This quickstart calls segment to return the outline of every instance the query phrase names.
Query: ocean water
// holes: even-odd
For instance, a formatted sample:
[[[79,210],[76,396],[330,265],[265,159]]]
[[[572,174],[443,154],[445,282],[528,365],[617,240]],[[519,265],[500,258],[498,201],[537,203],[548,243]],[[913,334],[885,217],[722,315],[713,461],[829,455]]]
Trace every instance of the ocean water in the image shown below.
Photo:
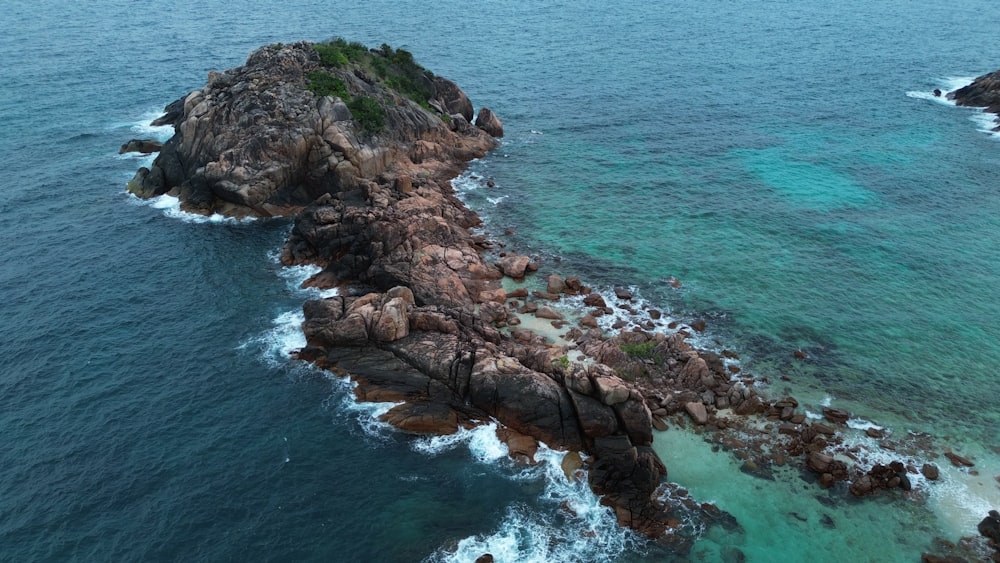
[[[454,184],[494,234],[520,250],[540,255],[547,270],[578,275],[597,287],[631,285],[646,302],[680,319],[706,318],[705,344],[739,351],[743,367],[816,413],[826,404],[851,410],[855,426],[879,425],[901,439],[932,434],[931,451],[904,451],[915,464],[934,457],[944,476],[909,499],[836,500],[786,467],[771,481],[752,478],[695,434],[676,428],[658,436],[656,445],[678,485],[736,515],[740,530],[695,529],[694,560],[776,561],[816,560],[915,561],[937,536],[953,541],[971,533],[988,508],[1000,508],[1000,406],[1000,297],[1000,199],[995,192],[1000,146],[986,115],[930,96],[933,88],[952,89],[1000,66],[992,2],[761,2],[683,1],[649,5],[576,2],[435,3],[318,1],[175,2],[168,8],[140,3],[7,0],[0,23],[0,239],[2,243],[0,341],[0,559],[15,561],[376,561],[469,561],[488,550],[500,561],[660,561],[674,558],[617,526],[586,488],[560,478],[561,452],[542,450],[538,468],[511,464],[488,427],[447,439],[413,439],[375,421],[384,405],[356,405],[348,384],[287,359],[302,340],[297,328],[308,269],[282,269],[275,258],[291,223],[187,217],[169,198],[141,203],[124,192],[125,183],[147,159],[116,154],[127,139],[170,135],[147,125],[168,102],[204,84],[208,70],[235,67],[259,44],[335,37],[407,48],[427,67],[460,83],[477,105],[489,105],[507,125],[504,143]],[[957,470],[937,455],[950,448],[977,461],[974,471]]]

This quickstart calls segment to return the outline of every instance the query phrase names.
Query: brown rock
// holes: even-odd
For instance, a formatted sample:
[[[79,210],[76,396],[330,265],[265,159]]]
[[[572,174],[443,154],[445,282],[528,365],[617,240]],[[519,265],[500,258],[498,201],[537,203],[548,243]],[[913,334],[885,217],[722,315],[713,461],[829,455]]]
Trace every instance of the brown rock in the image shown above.
[[[503,288],[496,288],[498,289],[482,291],[479,296],[479,302],[496,302],[501,303],[505,302],[508,296],[506,292]]]
[[[522,463],[534,465],[536,462],[534,457],[538,449],[538,442],[533,437],[525,435],[508,428],[503,427],[499,427],[496,432],[499,439],[507,445],[510,457]]]
[[[788,423],[784,423],[779,426],[778,430],[779,434],[794,435],[798,435],[800,431],[798,425]]]
[[[581,318],[579,322],[580,326],[588,328],[599,328],[599,324],[594,316],[588,314]]]
[[[597,376],[593,380],[598,395],[603,403],[610,406],[621,403],[627,400],[629,396],[629,388],[617,377]]]
[[[546,291],[551,294],[559,294],[564,292],[566,288],[566,284],[562,277],[556,274],[553,274],[547,277],[547,287]]]
[[[706,321],[702,319],[698,319],[690,323],[691,328],[698,332],[704,332],[706,325]]]
[[[613,290],[615,294],[618,299],[628,301],[633,298],[633,294],[629,290],[625,288],[618,287]]]
[[[506,276],[516,279],[520,279],[524,277],[526,271],[530,261],[529,257],[521,255],[509,255],[500,259],[497,265]]]
[[[422,434],[442,435],[455,434],[458,429],[458,416],[451,408],[439,403],[423,402],[416,403],[403,403],[394,407],[380,417],[381,420],[407,432]]]
[[[479,112],[475,121],[475,125],[493,137],[500,138],[504,136],[503,122],[487,107],[482,107]]]
[[[404,174],[397,177],[395,181],[395,189],[401,193],[408,194],[412,193],[412,181],[410,176]]]
[[[527,288],[522,287],[513,290],[507,293],[507,297],[510,299],[522,299],[526,298],[529,294]]]
[[[582,469],[583,461],[578,451],[569,451],[564,457],[561,463],[561,467],[568,481],[572,482],[574,480],[578,470]]]
[[[944,455],[951,461],[954,466],[959,467],[971,467],[975,465],[972,461],[967,458],[947,450]]]
[[[809,468],[817,473],[827,473],[829,470],[834,459],[831,455],[821,452],[811,452],[807,458],[807,465]]]
[[[707,424],[708,418],[707,411],[704,404],[701,402],[692,402],[694,401],[685,403],[684,407],[686,411],[695,422],[696,424],[703,425]]]
[[[596,293],[593,293],[585,297],[583,301],[586,306],[603,308],[607,306],[605,301],[601,295]]]
[[[939,478],[939,469],[935,464],[925,463],[921,469],[921,473],[929,480],[934,481]]]
[[[828,421],[840,424],[846,423],[850,417],[850,413],[845,410],[836,408],[824,407],[823,412],[824,416]]]
[[[811,425],[814,430],[819,434],[830,436],[834,435],[837,432],[834,428],[822,423],[815,423]]]
[[[875,485],[869,475],[862,475],[853,481],[850,486],[849,489],[852,494],[859,497],[873,493],[875,489]]]
[[[564,316],[560,313],[554,310],[547,306],[542,306],[535,312],[535,316],[538,318],[553,320],[563,320]]]

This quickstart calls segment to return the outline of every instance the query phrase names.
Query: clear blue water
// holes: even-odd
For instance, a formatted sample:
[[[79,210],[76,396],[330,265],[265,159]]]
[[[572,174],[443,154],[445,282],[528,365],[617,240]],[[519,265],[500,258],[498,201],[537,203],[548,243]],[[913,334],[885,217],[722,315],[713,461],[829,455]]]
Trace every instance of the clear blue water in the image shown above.
[[[633,284],[647,301],[682,318],[706,317],[710,338],[742,353],[746,368],[814,404],[829,401],[896,431],[931,431],[940,443],[975,456],[982,480],[954,471],[930,500],[881,521],[892,541],[836,542],[846,531],[780,528],[802,554],[819,548],[875,560],[914,560],[935,534],[955,539],[1000,499],[996,484],[1000,343],[1000,198],[995,194],[1000,142],[984,132],[975,112],[928,99],[927,92],[1000,67],[992,2],[676,2],[660,5],[507,2],[503,3],[283,2],[177,2],[166,8],[140,3],[9,0],[0,19],[0,237],[4,259],[0,264],[0,429],[0,559],[47,561],[138,560],[465,560],[488,550],[512,560],[658,560],[667,556],[609,525],[584,492],[497,460],[495,445],[482,432],[453,443],[416,442],[373,424],[371,410],[353,405],[346,386],[284,359],[281,352],[295,345],[294,314],[307,295],[294,287],[302,273],[281,269],[273,258],[289,227],[288,222],[193,222],[126,196],[123,186],[143,160],[117,156],[117,146],[133,137],[157,133],[142,128],[164,104],[203,84],[208,70],[235,67],[259,44],[334,37],[406,47],[427,67],[460,83],[476,104],[490,105],[506,123],[504,146],[472,167],[497,185],[464,194],[496,234],[513,227],[512,245],[544,256],[548,265],[598,285]],[[681,484],[739,516],[753,512],[753,494],[698,480],[698,463],[720,463],[676,436],[663,456]],[[780,552],[749,523],[744,538],[705,536],[697,545],[702,558],[723,557],[725,545],[738,545],[753,562]],[[798,498],[811,494],[788,488],[757,493]],[[568,498],[583,516],[568,518],[558,505]],[[792,350],[807,350],[809,362],[793,362]],[[680,291],[661,283],[669,275],[682,280]]]

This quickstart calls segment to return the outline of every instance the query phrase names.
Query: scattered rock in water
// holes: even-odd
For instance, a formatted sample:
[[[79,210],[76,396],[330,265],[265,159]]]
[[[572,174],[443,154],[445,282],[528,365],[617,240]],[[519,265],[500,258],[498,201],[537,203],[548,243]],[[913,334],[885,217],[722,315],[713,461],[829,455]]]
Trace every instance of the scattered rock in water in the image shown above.
[[[564,292],[566,288],[566,284],[563,278],[555,273],[547,277],[547,287],[546,291],[551,294],[559,294]]]
[[[865,432],[867,436],[874,439],[878,439],[883,438],[885,434],[884,430],[878,428],[872,427],[868,427]]]
[[[947,451],[943,454],[952,462],[952,464],[957,467],[972,467],[976,464],[969,459],[965,457],[955,453],[951,451]]]
[[[691,328],[700,333],[706,329],[706,321],[702,319],[698,319],[690,323]]]
[[[474,563],[494,563],[494,557],[491,553],[485,553],[477,558]]]
[[[678,279],[676,277],[670,276],[663,281],[672,288],[679,288],[682,286],[682,282]]]
[[[843,424],[847,422],[850,417],[850,413],[847,411],[842,409],[829,407],[824,407],[823,412],[824,418],[829,421],[839,424]]]
[[[921,467],[921,472],[928,480],[935,481],[940,477],[939,469],[935,464],[926,463]]]
[[[809,358],[808,354],[800,349],[798,349],[793,352],[793,357],[797,359],[804,360]]]
[[[615,296],[621,300],[628,301],[633,298],[633,294],[629,290],[625,288],[618,287],[614,289]]]

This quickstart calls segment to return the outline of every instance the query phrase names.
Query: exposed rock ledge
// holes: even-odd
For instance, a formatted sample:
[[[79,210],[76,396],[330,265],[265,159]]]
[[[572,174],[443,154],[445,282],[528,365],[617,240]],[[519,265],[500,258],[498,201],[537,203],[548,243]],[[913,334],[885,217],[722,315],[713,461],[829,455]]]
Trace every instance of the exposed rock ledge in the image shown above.
[[[1000,70],[998,70],[978,77],[970,84],[947,94],[948,99],[954,100],[957,105],[984,108],[987,112],[1000,115]],[[994,131],[1000,131],[999,125]],[[1000,116],[996,120],[1000,124]]]

